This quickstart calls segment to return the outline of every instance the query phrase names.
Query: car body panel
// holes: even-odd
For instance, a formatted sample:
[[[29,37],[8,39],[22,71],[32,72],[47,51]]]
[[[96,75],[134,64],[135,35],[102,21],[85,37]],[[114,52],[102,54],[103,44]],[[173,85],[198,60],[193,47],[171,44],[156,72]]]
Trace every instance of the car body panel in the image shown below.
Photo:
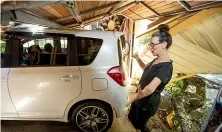
[[[11,100],[10,93],[9,95],[8,88],[8,76],[10,69],[8,68],[1,68],[1,117],[6,118],[18,118],[18,115],[16,110]]]
[[[18,112],[20,118],[61,118],[64,116],[64,112],[67,105],[71,100],[79,96],[81,91],[81,76],[80,71],[78,66],[69,67],[63,66],[65,67],[35,67],[15,68],[11,68],[9,75],[9,82],[8,80],[9,91],[11,95],[13,103],[15,104],[15,107]],[[63,76],[68,78],[67,80],[63,80]],[[67,76],[70,76],[69,79]]]

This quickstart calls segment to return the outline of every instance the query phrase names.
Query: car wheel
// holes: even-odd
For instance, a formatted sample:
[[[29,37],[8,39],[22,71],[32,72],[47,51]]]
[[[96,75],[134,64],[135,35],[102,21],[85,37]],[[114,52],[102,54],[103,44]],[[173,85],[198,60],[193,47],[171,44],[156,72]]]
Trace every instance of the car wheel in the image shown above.
[[[86,102],[77,106],[73,112],[72,117],[72,122],[74,126],[75,127],[81,131],[86,132],[105,132],[111,127],[113,120],[113,114],[112,109],[111,109],[102,103],[98,102],[90,101],[91,102]]]

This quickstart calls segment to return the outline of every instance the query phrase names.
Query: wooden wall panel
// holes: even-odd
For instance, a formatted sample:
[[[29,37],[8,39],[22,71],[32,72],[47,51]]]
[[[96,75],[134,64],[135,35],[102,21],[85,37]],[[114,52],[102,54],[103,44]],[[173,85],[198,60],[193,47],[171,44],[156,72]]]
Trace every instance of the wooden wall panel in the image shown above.
[[[46,12],[55,16],[58,18],[63,17],[59,12],[52,7],[48,5],[46,6],[41,7],[39,8]]]
[[[100,11],[99,15],[102,14],[104,14],[106,10],[106,8],[101,10]],[[110,3],[110,1],[105,1],[104,5],[106,5]]]
[[[61,4],[54,4],[50,6],[52,7],[64,17],[69,16],[72,14],[67,10],[65,6]]]
[[[90,9],[90,2],[92,1],[82,1],[82,12],[83,12]],[[88,14],[84,15],[85,19],[89,18],[90,16],[91,15]]]
[[[78,5],[79,12],[83,12],[83,8],[82,1],[76,1],[77,3],[77,7]]]
[[[44,18],[53,19],[55,19],[57,17],[53,15],[48,13],[49,12],[46,12],[43,10],[39,8],[34,8],[30,9],[24,9],[31,12],[35,14]]]
[[[89,8],[92,9],[98,7],[99,3],[99,1],[91,1],[90,4],[91,7]],[[93,13],[90,13],[90,17],[91,17],[95,16],[95,12],[91,12]]]
[[[98,7],[100,7],[104,5],[105,5],[106,1],[99,1]],[[99,15],[101,11],[101,10],[97,11],[96,11],[94,15],[95,16]]]

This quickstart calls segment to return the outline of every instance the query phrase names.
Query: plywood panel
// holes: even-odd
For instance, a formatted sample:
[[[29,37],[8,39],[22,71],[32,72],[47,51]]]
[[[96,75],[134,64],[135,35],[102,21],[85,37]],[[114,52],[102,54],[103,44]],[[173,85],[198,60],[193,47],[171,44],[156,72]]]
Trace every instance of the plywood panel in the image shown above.
[[[133,6],[134,7],[129,8],[135,12],[139,12],[138,13],[143,10],[147,9],[144,5],[140,4],[137,4]]]
[[[122,13],[122,14],[130,19],[132,19],[134,18],[127,15],[124,13]]]
[[[98,7],[99,1],[91,1],[90,6],[91,4],[91,9]],[[95,12],[91,13],[90,12],[90,17],[93,17],[95,14]]]
[[[49,13],[59,18],[60,17],[62,17],[62,15],[56,10],[52,7],[48,5],[46,6],[40,7],[40,9],[44,10],[44,11]]]
[[[138,13],[133,11],[129,9],[128,9],[126,13],[124,14],[126,14],[130,17],[137,19],[142,19],[143,17],[139,14]]]
[[[64,17],[69,16],[72,14],[67,10],[65,6],[61,4],[54,4],[50,6],[52,7]]]
[[[150,10],[145,7],[145,6],[141,4],[137,4],[131,8],[130,9],[138,14],[150,11]]]
[[[83,11],[82,2],[83,1],[76,1],[77,3],[77,5],[80,13],[81,12]]]
[[[176,1],[162,1],[157,4],[150,7],[152,8],[155,9],[165,6],[166,6],[175,2]]]
[[[99,11],[101,12],[98,14],[104,14],[106,10],[106,8]],[[106,5],[110,3],[110,1],[105,1],[105,4],[103,5]]]
[[[193,72],[189,69],[188,69],[181,64],[177,62],[173,62],[173,69],[174,67],[178,70],[182,72],[179,73],[191,73]]]
[[[99,1],[98,7],[100,7],[104,5],[105,5],[106,1]],[[94,15],[96,16],[100,14],[101,10],[97,11],[96,11]]]
[[[178,6],[181,6],[179,7],[183,8],[179,3],[174,1],[174,2],[169,3],[171,2],[169,2],[163,6],[155,8],[153,8],[157,11],[164,11],[168,9],[174,8]],[[166,3],[166,2],[165,1],[165,3]]]
[[[146,4],[151,7],[152,6],[158,5],[160,3],[165,1],[163,0],[155,0],[153,1],[145,1]]]
[[[169,49],[168,54],[169,52],[170,59],[171,59],[175,62],[177,62],[182,65],[188,69],[193,72],[202,71],[202,72],[206,70],[205,69],[209,68],[207,67],[200,67],[199,64],[195,63],[193,63],[189,60],[191,59],[185,58],[187,57],[180,55],[182,54],[178,54],[178,52],[175,52]]]
[[[82,12],[83,12],[90,9],[90,2],[92,1],[82,1]],[[85,16],[83,17],[89,18],[91,16],[88,14]]]
[[[180,35],[182,37],[184,37],[182,38],[189,42],[195,44],[195,42],[193,42],[193,40],[184,32],[179,33],[177,34]]]
[[[211,47],[215,53],[216,55],[221,56],[222,56],[222,55],[219,50],[218,48],[214,43],[213,39],[210,37],[208,32],[207,31],[207,30],[202,23],[197,25],[200,25],[195,28],[197,28],[200,33],[201,31],[201,35],[202,34],[204,38],[208,43]]]
[[[152,12],[150,11],[146,11],[148,12],[140,13],[140,16],[144,17],[142,18],[147,18],[151,16],[152,16],[156,15]]]
[[[217,22],[219,25],[222,31],[222,13],[219,14],[215,16],[214,17],[214,18]]]
[[[162,14],[160,13],[165,13],[179,10],[184,9],[184,8],[179,5],[175,6],[170,8],[167,8],[162,10],[158,10],[157,9],[158,13]]]
[[[201,26],[197,24],[198,25],[196,25],[192,28],[191,28],[185,32],[195,43],[195,44],[208,51],[214,54],[215,54],[215,53],[211,47],[200,32],[197,28],[197,26]]]
[[[204,26],[206,29],[208,33],[208,34],[213,41],[215,45],[219,50],[222,55],[222,43],[221,45],[222,39],[222,32],[221,28],[219,28],[217,27],[221,27],[220,26],[216,20],[217,19],[209,19],[211,20],[207,20],[203,21]]]
[[[183,49],[182,51],[180,46],[179,48],[177,44],[176,46],[175,44],[171,47],[171,51],[176,54],[177,54],[178,57],[182,57],[187,60],[190,60],[190,62],[195,64],[198,65],[200,65],[198,66],[202,68],[197,69],[197,71],[194,70],[196,69],[190,70],[190,71],[209,73],[214,73],[221,72],[222,70],[222,69],[218,67],[211,64],[208,61],[204,60],[196,55],[191,53],[190,52]],[[178,63],[182,65],[184,65],[187,63],[183,63],[182,64],[181,59]],[[172,61],[174,59],[176,59],[172,57]],[[191,69],[193,68],[192,66]],[[203,71],[200,71],[201,70]]]
[[[41,16],[45,18],[51,19],[55,19],[56,17],[56,16],[49,14],[49,13],[42,10],[38,8],[34,8],[30,9],[24,9],[31,12],[39,16]]]
[[[127,10],[133,14],[129,15],[129,16],[133,18],[133,20],[142,19],[142,17],[130,10]]]
[[[186,41],[182,38],[179,36],[177,35],[173,37],[174,43],[172,44],[175,44],[171,47],[174,52],[178,52],[184,56],[185,56],[189,59],[194,63],[198,63],[200,66],[204,65],[209,66],[210,69],[211,67],[211,70],[218,71],[222,72],[222,66],[221,68],[222,62],[222,58],[219,57],[201,48],[190,43]]]
[[[153,6],[150,6],[150,7],[159,13],[160,11],[164,12],[166,10],[173,10],[178,8],[174,8],[178,6],[182,8],[177,2],[171,1],[159,1],[159,4],[153,4]],[[148,13],[152,12],[148,9],[146,7],[145,9],[143,8],[140,9],[137,9],[136,12],[140,15],[144,17],[144,16],[146,17],[154,15],[154,13],[148,15]]]

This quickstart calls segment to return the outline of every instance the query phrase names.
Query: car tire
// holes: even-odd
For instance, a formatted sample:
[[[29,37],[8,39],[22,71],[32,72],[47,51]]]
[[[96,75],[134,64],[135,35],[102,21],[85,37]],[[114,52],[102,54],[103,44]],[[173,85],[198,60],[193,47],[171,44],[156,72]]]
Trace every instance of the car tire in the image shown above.
[[[86,102],[79,105],[74,109],[72,116],[72,123],[75,128],[82,132],[105,132],[111,127],[113,120],[113,111],[103,103],[98,102],[94,101],[88,101],[90,102]]]

